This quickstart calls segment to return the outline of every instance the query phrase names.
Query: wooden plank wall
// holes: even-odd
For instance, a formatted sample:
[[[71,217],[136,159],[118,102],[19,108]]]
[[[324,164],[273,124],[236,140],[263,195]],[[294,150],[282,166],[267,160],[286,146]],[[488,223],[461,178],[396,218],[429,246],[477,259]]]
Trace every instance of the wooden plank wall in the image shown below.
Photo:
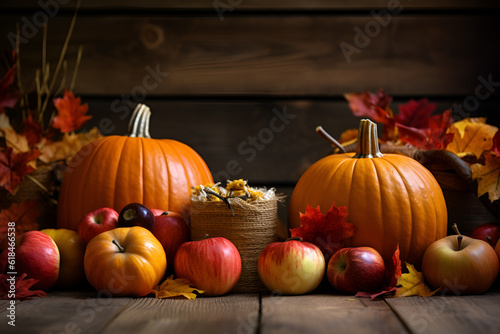
[[[229,0],[163,1],[109,1],[83,0],[68,53],[68,72],[71,73],[78,47],[83,44],[84,50],[75,91],[89,106],[93,118],[86,127],[98,126],[107,134],[123,134],[126,128],[126,119],[134,104],[145,101],[153,109],[151,134],[157,138],[173,138],[190,144],[204,157],[217,179],[244,177],[256,185],[277,186],[278,190],[289,193],[304,170],[312,163],[330,152],[330,146],[314,133],[315,126],[320,124],[337,138],[344,129],[356,127],[359,120],[351,114],[343,97],[345,92],[383,89],[395,97],[393,108],[411,98],[427,97],[438,104],[438,112],[465,102],[480,101],[468,107],[467,113],[454,112],[457,119],[466,116],[488,116],[491,123],[499,125],[500,35],[499,4],[493,1],[454,0],[426,1],[395,0],[360,1],[332,0],[298,1]],[[0,48],[9,48],[18,23],[22,32],[21,59],[24,76],[28,82],[41,62],[42,21],[48,20],[48,61],[55,65],[77,1],[59,0],[36,1],[20,0],[0,3]],[[490,96],[478,101],[478,87],[489,81]]]

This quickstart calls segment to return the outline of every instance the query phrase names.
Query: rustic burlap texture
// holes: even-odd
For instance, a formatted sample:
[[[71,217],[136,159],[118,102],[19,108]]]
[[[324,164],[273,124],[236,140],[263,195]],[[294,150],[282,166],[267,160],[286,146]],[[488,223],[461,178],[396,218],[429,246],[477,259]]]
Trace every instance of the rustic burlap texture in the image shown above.
[[[276,233],[276,226],[278,217],[277,206],[278,198],[246,202],[242,199],[232,198],[229,201],[235,213],[234,217],[231,211],[223,201],[191,201],[191,240],[202,240],[207,234],[211,237],[224,237],[230,240],[236,247],[240,254],[242,262],[242,270],[240,278],[232,292],[249,293],[267,291],[258,274],[258,259],[261,252],[268,244],[277,240]]]

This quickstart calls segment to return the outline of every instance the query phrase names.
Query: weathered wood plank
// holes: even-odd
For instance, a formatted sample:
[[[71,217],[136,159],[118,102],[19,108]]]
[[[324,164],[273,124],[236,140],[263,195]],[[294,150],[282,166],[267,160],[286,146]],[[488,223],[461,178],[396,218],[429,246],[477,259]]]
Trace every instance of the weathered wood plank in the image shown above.
[[[429,16],[392,16],[387,26],[382,28],[372,16],[245,16],[241,17],[229,16],[222,22],[215,15],[208,17],[113,16],[109,17],[81,16],[77,22],[68,54],[68,68],[71,73],[78,46],[82,44],[85,48],[75,91],[80,94],[117,94],[126,93],[142,97],[146,95],[232,95],[339,96],[345,92],[365,89],[376,90],[381,87],[395,95],[467,95],[479,85],[478,77],[492,75],[497,82],[500,71],[500,43],[496,42],[500,33],[500,22],[496,16],[435,15]],[[41,61],[41,28],[34,27],[35,33],[24,32],[20,58],[28,81],[33,76]],[[48,60],[55,66],[71,17],[62,15],[49,19]],[[2,15],[0,19],[2,23],[0,48],[9,47],[19,15]],[[367,24],[373,31],[363,38],[355,29],[365,30]],[[346,49],[348,44],[357,49],[352,53],[340,49],[341,42]]]
[[[385,8],[389,5],[389,0],[356,1],[336,0],[312,0],[308,1],[294,0],[281,0],[277,1],[255,0],[221,0],[219,6],[225,5],[229,8],[240,10],[250,9],[263,10],[283,9],[294,10],[312,9],[316,10],[327,9],[362,9]],[[138,2],[131,0],[109,0],[104,3],[98,0],[87,0],[82,2],[82,9],[100,9],[104,8],[127,9],[214,9],[214,0],[172,0],[166,1],[150,0]],[[492,1],[484,0],[471,1],[467,0],[424,0],[412,2],[408,0],[400,0],[401,5],[409,9],[453,9],[457,8],[461,9],[472,8],[498,8],[498,4]],[[0,8],[31,9],[38,8],[38,0],[19,0],[2,3]],[[72,1],[67,4],[61,5],[60,8],[74,8],[76,1]]]
[[[331,153],[331,146],[315,133],[315,126],[321,125],[337,139],[345,129],[357,128],[359,119],[353,116],[346,101],[309,101],[305,100],[235,101],[170,101],[166,99],[151,99],[144,102],[150,105],[152,112],[150,133],[155,138],[172,138],[186,143],[200,153],[207,163],[216,179],[224,181],[228,178],[246,178],[254,184],[265,183],[272,186],[285,183],[294,185],[304,171],[314,162]],[[102,131],[107,134],[125,134],[129,115],[133,109],[119,102],[121,98],[107,100],[82,100],[89,103],[89,113],[93,115],[86,127],[101,125]],[[500,124],[500,115],[496,112],[500,106],[500,102],[492,101],[481,102],[480,108],[469,116],[490,115],[490,122]],[[437,104],[436,112],[440,112],[461,101],[442,101]],[[395,102],[392,106],[396,113],[399,102]]]
[[[9,333],[38,333],[42,334],[55,333],[100,333],[108,323],[130,300],[129,298],[97,298],[97,292],[78,292],[62,291],[60,292],[53,292],[44,298],[36,298],[32,300],[23,301],[16,304],[16,315],[15,328],[7,324],[7,310],[3,308],[0,311],[0,316],[2,320],[0,323],[0,332],[4,334]]]
[[[437,296],[430,298],[413,297],[403,298],[386,299],[386,301],[412,331],[416,333],[454,333],[459,334],[464,333],[497,333],[500,326],[500,292],[491,292],[485,295],[463,296]]]
[[[258,294],[239,294],[220,297],[204,298],[200,297],[195,300],[142,298],[133,300],[105,329],[103,333],[143,333],[147,334],[164,333],[235,333],[243,331],[245,333],[254,333],[258,324],[259,298]]]
[[[368,299],[356,299],[351,296],[327,295],[306,295],[302,296],[286,296],[262,297],[262,322],[261,333],[265,334],[270,333],[407,333],[404,326],[392,312],[384,301],[372,301]]]

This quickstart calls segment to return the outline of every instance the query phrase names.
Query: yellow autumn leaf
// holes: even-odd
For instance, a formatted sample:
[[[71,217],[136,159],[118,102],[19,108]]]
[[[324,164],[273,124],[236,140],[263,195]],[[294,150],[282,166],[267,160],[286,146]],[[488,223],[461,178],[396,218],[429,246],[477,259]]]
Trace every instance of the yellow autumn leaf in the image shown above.
[[[180,297],[182,296],[193,301],[197,296],[194,292],[203,293],[205,291],[191,287],[191,283],[187,280],[182,278],[173,279],[173,275],[170,275],[161,285],[156,287],[152,292],[154,293],[156,298],[167,298]]]
[[[462,157],[472,154],[474,154],[476,158],[480,157],[484,151],[490,150],[493,145],[493,138],[498,129],[497,127],[487,124],[486,123],[486,118],[467,118],[463,120],[452,124],[447,131],[449,133],[454,133],[453,141],[447,146],[447,150],[456,154],[457,156]]]
[[[477,181],[478,185],[478,197],[482,196],[483,194],[488,193],[489,199],[492,202],[500,198],[500,156],[490,152],[490,153],[484,155],[485,159],[485,165],[477,164],[471,165],[472,179]]]
[[[23,135],[19,134],[10,126],[0,129],[0,133],[2,133],[6,143],[8,147],[12,147],[14,153],[23,153],[31,151],[27,138]]]
[[[83,146],[100,137],[101,135],[97,127],[94,127],[86,133],[65,133],[60,141],[47,143],[46,139],[41,141],[37,146],[41,153],[39,159],[44,162],[47,163],[60,160],[64,160],[68,162]]]
[[[422,273],[416,270],[413,265],[406,263],[406,267],[410,273],[405,273],[400,276],[397,282],[397,286],[401,286],[396,292],[395,297],[402,297],[415,296],[428,297],[433,295],[440,290],[431,291],[424,282],[424,277]]]

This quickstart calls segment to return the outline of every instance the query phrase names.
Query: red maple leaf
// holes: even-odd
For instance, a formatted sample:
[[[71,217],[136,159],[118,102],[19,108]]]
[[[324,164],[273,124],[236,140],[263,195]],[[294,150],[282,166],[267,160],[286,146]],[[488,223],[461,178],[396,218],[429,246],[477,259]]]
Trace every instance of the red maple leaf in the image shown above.
[[[22,181],[24,176],[35,170],[32,166],[28,165],[27,163],[38,158],[40,154],[39,149],[34,149],[29,152],[15,154],[11,147],[7,147],[5,151],[0,151],[0,186],[5,188],[11,193],[13,193],[15,189]]]
[[[31,148],[41,140],[43,135],[43,130],[41,124],[38,123],[34,121],[32,116],[30,113],[29,115],[23,122],[24,129],[22,133],[26,138],[28,142],[29,147]]]
[[[359,93],[350,93],[343,95],[349,103],[349,107],[354,115],[360,117],[367,117],[378,123],[385,124],[390,116],[388,112],[390,103],[392,102],[392,97],[386,95],[383,90],[379,90],[376,94],[367,91]]]
[[[428,128],[423,129],[406,126],[400,123],[396,123],[399,133],[400,139],[404,142],[419,148],[428,150],[433,149],[445,149],[449,143],[453,140],[454,133],[447,133],[447,130],[453,121],[451,114],[451,110],[446,110],[443,114],[431,116],[428,121]]]
[[[13,65],[7,72],[1,80],[0,78],[0,113],[4,113],[6,107],[13,108],[16,104],[19,98],[19,91],[11,86],[14,82],[15,77],[16,73],[16,65]]]
[[[315,209],[308,204],[304,213],[300,213],[301,226],[290,230],[292,237],[300,237],[304,241],[313,243],[322,251],[325,257],[325,261],[328,261],[333,254],[338,250],[344,247],[342,240],[353,236],[356,230],[354,225],[345,221],[348,214],[345,206],[337,207],[334,202],[326,214],[322,214],[319,206]]]
[[[500,131],[497,131],[495,134],[494,138],[493,136],[493,145],[491,149],[491,151],[500,156]]]
[[[429,127],[429,119],[436,108],[436,103],[431,103],[426,99],[421,99],[417,101],[412,99],[406,104],[400,104],[399,109],[400,113],[393,118],[398,122],[403,125],[415,128],[424,129]]]
[[[0,251],[6,248],[7,244],[8,222],[15,222],[15,229],[16,237],[19,236],[28,231],[40,229],[37,221],[39,214],[38,208],[39,206],[39,201],[30,201],[26,200],[19,203],[13,203],[7,208],[0,210]]]
[[[27,300],[32,299],[33,296],[44,297],[48,294],[41,290],[29,290],[32,286],[36,284],[39,280],[32,278],[26,278],[27,274],[24,273],[20,276],[16,276],[6,275],[0,274],[0,299],[6,299]],[[15,288],[11,289],[11,279],[15,279]]]
[[[54,128],[60,129],[60,131],[64,133],[68,133],[74,131],[78,129],[87,121],[92,117],[84,114],[86,114],[88,110],[88,104],[81,105],[81,98],[76,98],[72,92],[65,90],[63,98],[57,98],[53,100],[54,104],[58,111],[56,118],[55,116],[51,125]]]
[[[394,295],[397,289],[396,285],[398,280],[402,273],[401,268],[400,254],[399,245],[397,245],[396,249],[392,257],[392,261],[385,263],[385,281],[383,287],[379,291],[373,292],[364,292],[360,291],[354,296],[359,297],[368,297],[372,299],[381,298],[390,296]]]

